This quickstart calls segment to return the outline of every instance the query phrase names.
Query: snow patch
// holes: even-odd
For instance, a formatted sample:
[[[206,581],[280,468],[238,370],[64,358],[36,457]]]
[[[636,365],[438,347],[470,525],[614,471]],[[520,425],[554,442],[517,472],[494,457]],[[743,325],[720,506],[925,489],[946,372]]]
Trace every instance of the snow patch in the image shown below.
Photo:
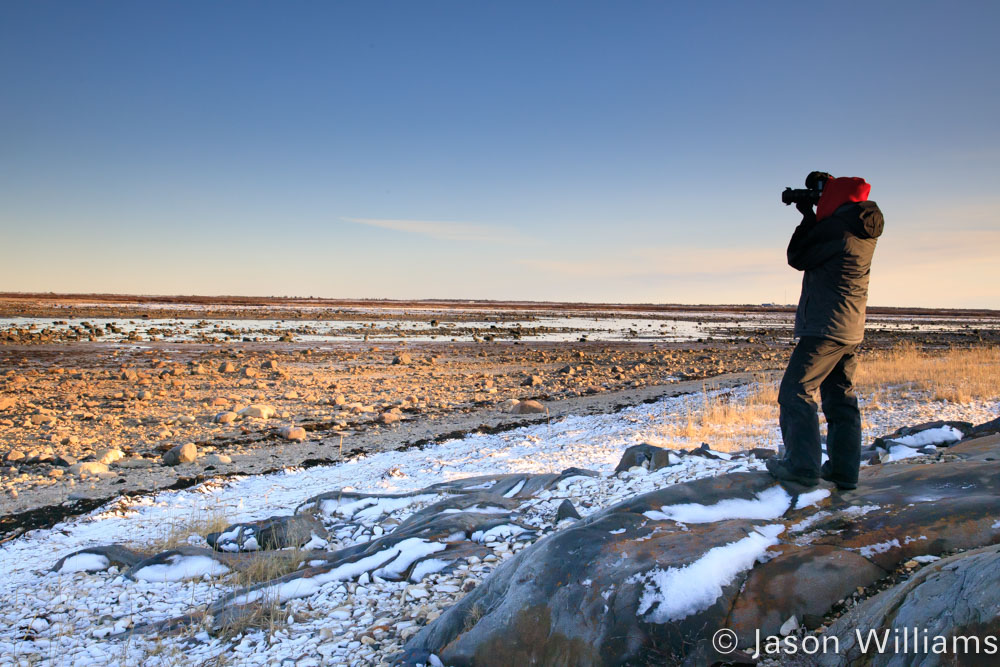
[[[92,553],[80,553],[66,559],[59,570],[60,573],[86,572],[94,572],[106,570],[109,566],[110,562],[108,558],[100,554]]]
[[[852,516],[862,516],[876,510],[881,509],[881,507],[877,505],[871,504],[872,505],[855,506],[851,506],[844,509],[842,513]]]
[[[644,581],[645,585],[637,611],[647,622],[662,623],[677,621],[709,607],[722,595],[723,587],[732,582],[738,574],[752,567],[765,553],[769,547],[779,543],[778,537],[784,529],[781,524],[759,527],[745,538],[729,544],[710,549],[701,558],[681,568],[655,569],[642,575],[637,575],[629,579],[629,583]]]
[[[947,425],[936,428],[927,429],[911,435],[895,438],[890,438],[891,442],[915,448],[919,448],[928,445],[949,444],[961,440],[963,436],[962,432],[956,428]]]
[[[192,556],[172,555],[167,558],[168,563],[155,564],[146,566],[134,573],[134,579],[151,582],[173,582],[202,577],[207,575],[212,577],[226,574],[230,571],[228,567],[217,561],[207,556]]]
[[[517,495],[524,486],[525,480],[522,479],[503,496],[505,498],[512,498]]]
[[[931,555],[923,555],[919,556],[916,556],[912,559],[923,564],[934,562],[941,559],[939,556]]]
[[[868,558],[876,554],[885,553],[893,549],[900,548],[901,546],[897,538],[889,541],[866,546],[859,549],[858,550],[861,555]]]
[[[824,499],[830,496],[830,489],[818,489],[813,491],[799,495],[796,502],[794,509],[803,509],[803,508],[815,505]]]
[[[661,507],[660,511],[651,510],[644,513],[646,517],[655,520],[672,520],[679,523],[711,523],[731,519],[757,519],[766,520],[778,518],[786,512],[791,505],[792,498],[779,484],[757,493],[753,500],[736,498],[728,498],[712,505],[689,503]]]
[[[448,561],[432,558],[428,558],[416,564],[413,569],[409,578],[411,582],[415,583],[419,582],[427,575],[441,571],[449,565]]]
[[[471,536],[471,540],[475,542],[482,543],[504,539],[511,537],[515,537],[528,531],[526,529],[514,524],[503,524],[493,527],[486,531],[475,531]]]

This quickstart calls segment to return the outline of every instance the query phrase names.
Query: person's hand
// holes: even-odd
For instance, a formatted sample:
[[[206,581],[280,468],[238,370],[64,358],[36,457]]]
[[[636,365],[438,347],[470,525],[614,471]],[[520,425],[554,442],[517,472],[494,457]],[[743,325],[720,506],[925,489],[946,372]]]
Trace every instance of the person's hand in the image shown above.
[[[813,209],[813,205],[810,203],[801,201],[796,203],[796,207],[799,212],[804,216],[809,217],[815,215]]]

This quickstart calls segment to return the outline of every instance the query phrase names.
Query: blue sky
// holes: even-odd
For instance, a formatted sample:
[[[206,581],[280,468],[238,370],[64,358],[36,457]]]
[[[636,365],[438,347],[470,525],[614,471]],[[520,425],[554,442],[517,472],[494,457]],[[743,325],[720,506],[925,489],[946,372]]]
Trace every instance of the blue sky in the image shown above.
[[[867,178],[888,222],[873,268],[871,304],[1000,308],[1000,150],[998,3],[494,2],[32,2],[0,3],[0,290],[426,298],[431,297],[686,303],[794,302],[801,276],[784,264],[784,247],[798,216],[779,202],[780,190],[814,169]]]

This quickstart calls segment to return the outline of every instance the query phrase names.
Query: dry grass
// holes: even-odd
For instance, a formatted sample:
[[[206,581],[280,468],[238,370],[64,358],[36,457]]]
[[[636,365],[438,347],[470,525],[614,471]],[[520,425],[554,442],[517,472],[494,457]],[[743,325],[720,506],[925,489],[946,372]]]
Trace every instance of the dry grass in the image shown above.
[[[672,424],[667,424],[657,429],[657,435],[667,442],[655,443],[670,447],[691,447],[707,441],[714,450],[730,452],[751,448],[759,442],[772,438],[778,422],[777,391],[778,381],[760,376],[744,398],[729,394],[709,395],[706,391],[702,396],[702,405],[685,413],[683,418]]]
[[[249,554],[247,560],[227,578],[227,583],[234,591],[271,581],[297,570],[309,554],[296,547],[277,551],[265,551]],[[275,591],[265,588],[261,598],[247,605],[243,613],[237,615],[221,626],[212,630],[213,634],[224,639],[235,639],[250,630],[264,630],[269,637],[287,623],[287,611],[285,605],[279,600]]]
[[[249,631],[264,630],[269,638],[278,630],[287,625],[287,612],[284,605],[275,593],[267,592],[262,598],[248,605],[240,613],[235,615],[222,625],[210,630],[216,637],[226,640],[236,640]]]
[[[1000,384],[995,380],[1000,374],[1000,349],[991,347],[955,348],[939,351],[925,351],[909,343],[891,349],[868,352],[861,358],[855,380],[858,392],[864,399],[869,409],[877,409],[894,397],[906,397],[910,393],[918,393],[932,400],[966,404],[972,401],[1000,399]],[[663,441],[654,443],[665,447],[686,448],[706,442],[715,450],[730,452],[748,449],[763,441],[774,440],[778,426],[778,409],[777,400],[778,380],[760,376],[746,397],[735,397],[729,394],[711,396],[705,393],[700,406],[694,407],[674,422],[657,428],[655,434]],[[870,424],[863,419],[862,430],[870,431]]]
[[[298,569],[309,553],[297,548],[273,551],[263,551],[246,554],[246,559],[221,580],[226,590],[239,590],[279,578]],[[205,535],[226,529],[232,522],[220,512],[204,511],[197,514],[171,521],[160,529],[153,537],[133,544],[136,549],[153,554],[188,544],[188,538],[192,535]],[[224,639],[235,639],[252,630],[264,630],[269,636],[286,624],[287,616],[284,606],[273,593],[265,592],[263,597],[247,606],[244,613],[235,615],[220,627],[208,628],[213,634]],[[156,654],[168,664],[172,664],[173,654],[167,655],[174,644],[167,642],[161,648],[163,652]],[[223,653],[213,664],[228,664],[228,657]],[[198,628],[191,628],[189,632],[194,633]]]
[[[188,544],[187,540],[192,535],[199,535],[204,536],[212,532],[220,532],[229,526],[231,522],[227,519],[223,513],[215,511],[206,511],[201,513],[172,520],[162,525],[157,525],[151,538],[146,539],[133,545],[136,549],[154,554]]]
[[[903,344],[888,350],[870,352],[861,359],[855,380],[859,391],[878,400],[890,393],[913,391],[925,393],[933,400],[943,400],[963,404],[978,400],[995,400],[1000,398],[1000,384],[996,379],[1000,373],[1000,349],[992,347],[954,348],[938,352],[922,350],[912,344]]]

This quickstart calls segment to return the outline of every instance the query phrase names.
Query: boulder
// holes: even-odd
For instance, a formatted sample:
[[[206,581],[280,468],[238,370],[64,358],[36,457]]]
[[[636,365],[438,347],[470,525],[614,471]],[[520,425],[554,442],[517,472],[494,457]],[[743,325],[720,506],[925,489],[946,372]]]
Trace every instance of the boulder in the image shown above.
[[[533,414],[546,413],[547,409],[541,402],[529,399],[520,401],[511,407],[509,412],[512,414]]]
[[[108,465],[115,463],[125,457],[125,454],[119,449],[115,448],[111,448],[98,451],[95,457],[98,462]]]
[[[284,439],[294,441],[303,441],[307,439],[307,432],[302,426],[288,426],[280,429],[280,434]]]
[[[95,475],[108,472],[108,465],[95,461],[76,463],[68,467],[68,472],[72,474],[81,476],[86,475]]]
[[[236,421],[238,417],[237,413],[230,411],[225,411],[219,413],[214,416],[213,421],[214,423],[223,424],[228,424],[232,423]]]
[[[644,443],[629,447],[624,453],[614,473],[626,471],[633,467],[639,466],[647,468],[650,472],[679,463],[682,457],[676,452]]]
[[[582,518],[571,501],[567,499],[561,503],[557,509],[556,520],[557,522],[568,519],[578,520]]]
[[[198,456],[197,446],[193,443],[186,443],[174,447],[165,452],[162,457],[163,464],[169,466],[175,466],[181,464],[194,462]]]
[[[54,457],[52,463],[55,465],[61,467],[70,467],[77,463],[77,459],[71,455],[65,454],[61,454]]]
[[[402,414],[390,411],[379,414],[378,421],[383,424],[389,425],[403,420]]]
[[[273,406],[262,404],[252,404],[239,411],[239,415],[243,417],[262,419],[268,419],[274,416],[277,411]]]
[[[222,531],[210,533],[205,536],[207,543],[217,551],[229,552],[283,549],[287,547],[301,547],[311,542],[324,543],[329,539],[326,529],[320,521],[306,513],[286,516],[277,516],[253,522],[230,525]]]
[[[995,664],[997,643],[992,655],[987,654],[987,638],[992,637],[995,643],[1000,632],[1000,547],[990,546],[940,560],[923,568],[910,578],[862,602],[829,627],[827,635],[838,637],[839,653],[816,656],[818,664],[824,667],[839,667],[863,663],[875,667],[902,664],[892,647],[893,639],[907,633],[912,638],[915,628],[920,641],[906,655],[906,664],[934,667],[949,665]],[[870,644],[864,652],[861,639],[871,642],[871,635],[881,636],[888,632],[890,650],[879,652]],[[930,638],[929,651],[923,649],[923,637]],[[943,638],[939,644],[935,638]]]

